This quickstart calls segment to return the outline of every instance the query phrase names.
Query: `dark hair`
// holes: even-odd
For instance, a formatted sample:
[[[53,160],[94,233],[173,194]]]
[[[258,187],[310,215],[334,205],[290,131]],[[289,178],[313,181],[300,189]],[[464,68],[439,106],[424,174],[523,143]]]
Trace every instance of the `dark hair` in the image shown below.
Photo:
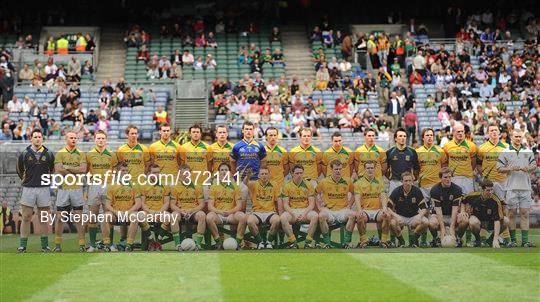
[[[414,178],[412,173],[408,171],[404,172],[401,174],[401,179],[402,181],[405,177],[409,176]]]
[[[268,132],[274,130],[279,134],[279,130],[275,127],[273,126],[268,127],[265,131],[265,136],[268,136]]]
[[[397,137],[397,133],[400,132],[404,132],[407,136],[407,133],[405,129],[401,127],[397,129],[396,130],[394,133],[394,139],[398,138]]]
[[[434,135],[435,133],[434,129],[427,127],[429,128],[425,128],[423,129],[421,134],[422,138],[423,138],[423,137],[426,133],[430,131],[433,132]]]
[[[170,124],[166,122],[165,123],[161,123],[159,126],[159,130],[160,130],[164,127],[170,127]]]
[[[192,129],[199,129],[202,133],[202,126],[199,124],[192,124],[194,125],[190,126],[189,131],[190,133]]]
[[[484,180],[481,184],[481,188],[483,189],[490,188],[494,186],[493,182],[489,180]]]
[[[33,137],[34,133],[38,133],[42,135],[43,137],[43,131],[42,133],[41,129],[38,129],[36,128],[32,130],[31,133],[30,137]]]
[[[368,160],[364,162],[364,165],[363,163],[364,169],[369,163],[369,165],[373,165],[374,167],[376,166],[376,162],[372,160]]]
[[[441,169],[439,173],[439,178],[443,178],[441,177],[445,174],[451,174],[452,177],[454,173],[454,172],[451,168],[447,167],[445,167]]]
[[[97,130],[94,135],[95,138],[98,134],[102,134],[106,136],[104,137],[108,137],[107,133],[105,131],[101,130]]]
[[[375,129],[370,127],[368,129],[367,127],[364,131],[364,136],[367,135],[368,132],[374,132],[375,134],[377,133]]]
[[[128,125],[125,131],[125,134],[128,135],[131,129],[136,129],[138,133],[138,127],[132,124],[131,124],[129,125]]]
[[[230,172],[231,168],[231,167],[229,163],[225,162],[221,162],[218,167],[218,170],[220,170],[222,166],[227,166]]]
[[[331,137],[333,139],[335,137],[342,137],[342,134],[339,132],[337,131],[333,133]]]
[[[343,163],[340,161],[336,159],[333,160],[329,163],[331,164],[329,164],[332,169],[333,169],[334,166],[343,166]]]
[[[302,169],[300,170],[304,171],[304,167],[302,165],[296,164],[295,164],[292,169],[291,171],[294,172],[294,170],[298,169]]]
[[[254,126],[253,122],[249,121],[245,121],[242,126],[242,130],[244,130],[245,126],[250,126],[254,127]]]

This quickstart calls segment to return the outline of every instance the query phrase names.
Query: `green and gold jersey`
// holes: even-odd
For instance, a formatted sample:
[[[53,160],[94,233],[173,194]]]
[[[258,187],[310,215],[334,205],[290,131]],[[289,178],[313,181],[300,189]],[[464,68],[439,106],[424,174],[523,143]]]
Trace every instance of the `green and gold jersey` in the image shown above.
[[[142,144],[138,144],[132,147],[126,143],[118,148],[116,155],[119,162],[125,162],[128,166],[129,172],[133,179],[137,180],[140,174],[145,174],[146,165],[150,160],[150,154],[148,148]]]
[[[214,206],[216,209],[226,211],[234,209],[236,207],[237,203],[241,197],[241,191],[239,186],[232,182],[229,184],[223,183],[211,185],[209,191],[209,199],[214,200]]]
[[[113,184],[107,188],[107,198],[110,202],[112,207],[116,210],[121,211],[126,211],[130,209],[135,203],[135,199],[141,197],[140,188],[131,184],[126,186],[117,184]]]
[[[284,184],[284,177],[285,165],[287,165],[289,161],[288,159],[289,155],[287,151],[284,147],[277,145],[272,148],[265,144],[265,148],[267,152],[266,160],[266,164],[269,170],[270,179],[275,186],[282,187]]]
[[[438,146],[434,145],[428,148],[424,145],[416,149],[417,154],[420,167],[419,180],[419,186],[423,188],[427,188],[431,187],[436,184],[440,181],[439,173],[443,165],[446,161],[446,153]]]
[[[312,179],[317,180],[318,176],[318,164],[320,164],[322,160],[322,152],[317,147],[311,146],[304,149],[300,144],[299,146],[292,148],[289,154],[289,162],[293,165],[298,164],[303,166],[304,170],[304,177],[307,179]]]
[[[169,196],[170,192],[169,186],[163,186],[158,184],[156,185],[141,185],[140,190],[141,196],[144,198],[143,203],[151,210],[156,211],[160,210],[163,206],[165,202],[165,198]]]
[[[361,206],[363,210],[377,210],[383,208],[380,200],[381,195],[384,191],[384,183],[380,180],[374,177],[371,181],[365,176],[358,179],[354,182],[354,193],[360,195],[361,201]]]
[[[178,164],[178,160],[180,156],[181,149],[179,144],[171,140],[166,143],[160,140],[150,145],[149,149],[151,160],[160,167],[160,174],[171,174],[176,176],[179,168]]]
[[[65,147],[60,149],[55,156],[55,164],[59,163],[66,167],[77,167],[81,165],[86,163],[86,157],[84,153],[76,148],[70,150]],[[75,184],[72,185],[62,184],[60,188],[63,189],[81,189],[82,186]]]
[[[332,176],[327,176],[317,185],[316,192],[322,195],[322,199],[324,203],[329,210],[336,211],[343,209],[347,207],[349,203],[349,193],[353,193],[353,186],[352,181],[348,178],[341,178],[337,181],[333,180]]]
[[[507,177],[507,173],[502,173],[497,170],[497,164],[499,156],[502,151],[508,147],[508,145],[500,141],[496,144],[494,144],[489,140],[481,145],[478,150],[478,157],[482,163],[481,164],[481,171],[484,178],[494,182],[506,182]]]
[[[197,208],[204,199],[203,189],[201,185],[195,186],[192,182],[187,186],[180,182],[171,188],[171,195],[172,199],[171,202],[181,209],[190,210]]]
[[[106,172],[112,170],[116,165],[117,158],[110,150],[104,149],[101,153],[97,148],[93,148],[93,149],[86,153],[86,159],[88,167],[88,171],[93,175],[99,175],[104,176]]]
[[[286,183],[281,192],[281,198],[289,198],[289,206],[294,209],[303,209],[308,207],[309,203],[308,198],[315,196],[315,190],[309,181],[303,179],[298,185],[292,180]]]
[[[270,181],[265,184],[264,185],[260,179],[255,181],[249,181],[248,186],[249,192],[253,206],[253,212],[270,213],[276,212],[276,202],[279,195],[280,188],[276,186]]]
[[[231,159],[230,154],[234,145],[233,143],[227,142],[223,145],[221,145],[217,142],[216,142],[211,145],[210,144],[211,153],[212,167],[212,171],[210,172],[214,173],[217,172],[220,164],[224,162],[230,164],[231,164]]]
[[[351,173],[351,168],[354,158],[353,153],[349,148],[343,147],[338,150],[336,150],[332,147],[328,149],[323,153],[322,161],[324,166],[326,166],[326,175],[328,176],[332,174],[332,168],[329,163],[336,159],[342,163],[342,174],[345,177],[350,177]]]
[[[364,163],[368,161],[373,161],[376,163],[375,170],[375,177],[381,180],[382,178],[382,166],[386,161],[386,153],[383,148],[375,145],[374,144],[371,148],[364,144],[355,150],[354,157],[357,163],[357,173],[359,178],[364,175]]]
[[[443,149],[446,153],[448,158],[448,165],[454,172],[454,176],[463,176],[469,178],[473,178],[474,172],[472,166],[472,160],[476,155],[477,151],[477,147],[473,142],[464,140],[458,144],[455,140],[451,140],[446,143],[443,147]]]
[[[209,145],[202,141],[195,145],[191,141],[186,143],[181,146],[181,156],[182,162],[186,164],[190,167],[191,171],[196,171],[203,172],[208,170],[208,163],[212,158],[212,151]]]

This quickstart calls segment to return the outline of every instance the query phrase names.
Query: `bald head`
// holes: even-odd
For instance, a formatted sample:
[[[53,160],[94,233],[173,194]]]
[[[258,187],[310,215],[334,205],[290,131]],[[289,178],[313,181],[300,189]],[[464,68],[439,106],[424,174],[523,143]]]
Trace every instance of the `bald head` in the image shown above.
[[[75,132],[71,131],[70,131],[66,133],[65,136],[66,145],[70,148],[74,148],[76,145],[77,139],[77,135]]]
[[[465,134],[465,129],[463,124],[461,123],[455,123],[455,125],[453,127],[453,133],[454,139],[458,142],[462,142],[460,141],[464,140]]]

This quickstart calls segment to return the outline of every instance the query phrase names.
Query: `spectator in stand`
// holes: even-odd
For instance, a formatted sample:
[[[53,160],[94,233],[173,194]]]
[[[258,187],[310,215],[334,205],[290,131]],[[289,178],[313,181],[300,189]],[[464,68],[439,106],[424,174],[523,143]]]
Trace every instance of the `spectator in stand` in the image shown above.
[[[79,82],[81,79],[81,71],[82,73],[80,62],[77,58],[73,56],[69,62],[68,64],[67,79],[70,82]]]
[[[52,79],[54,80],[55,79],[57,75],[58,67],[55,65],[52,57],[51,56],[48,60],[47,64],[45,67],[45,76],[44,81],[46,82]]]
[[[13,140],[13,134],[9,126],[9,124],[5,123],[2,128],[2,132],[0,134],[0,141],[9,141]]]
[[[172,54],[170,58],[170,62],[173,63],[182,64],[182,54],[181,54],[179,49],[175,49],[174,53]]]
[[[100,114],[99,119],[95,124],[94,131],[94,133],[100,130],[105,132],[106,133],[111,130],[111,126],[109,121],[106,119],[105,115],[101,115]]]
[[[410,108],[407,112],[404,117],[404,123],[406,128],[407,134],[407,144],[410,145],[416,138],[417,133],[418,129],[418,118],[414,110],[415,109]]]
[[[203,70],[204,68],[204,62],[201,56],[198,56],[197,59],[193,65],[193,69],[196,70]]]
[[[489,98],[493,96],[493,87],[490,85],[489,85],[487,80],[484,80],[482,86],[480,86],[480,90],[479,91],[480,97],[485,98]]]
[[[216,48],[218,47],[218,45],[217,41],[213,32],[209,32],[208,35],[208,39],[207,37],[206,43],[207,47],[211,47]]]
[[[198,47],[206,47],[207,45],[207,43],[206,38],[204,33],[202,33],[196,38],[195,42],[195,46]]]
[[[281,35],[280,31],[278,27],[273,27],[272,30],[270,37],[270,42],[280,42],[281,40]]]
[[[85,35],[86,45],[86,52],[93,52],[96,46],[94,42],[93,37],[89,34],[88,33]]]
[[[91,109],[86,117],[85,122],[86,124],[90,126],[94,126],[98,121],[98,117],[95,112],[94,109]]]
[[[401,115],[401,106],[399,101],[397,97],[397,93],[396,92],[392,92],[389,100],[386,105],[385,111],[384,111],[387,116],[392,120],[392,126],[393,130],[397,129],[399,126],[399,119]]]
[[[148,50],[147,49],[146,45],[142,45],[140,49],[138,51],[136,57],[136,61],[137,63],[142,60],[143,62],[144,60],[145,64],[150,60],[150,54]]]
[[[28,64],[24,64],[23,68],[19,71],[18,81],[30,81],[34,79],[34,72],[29,68]]]
[[[319,90],[325,90],[327,87],[329,79],[330,81],[330,76],[328,70],[325,66],[321,66],[317,72],[316,75],[316,89]]]
[[[280,66],[285,66],[285,60],[282,52],[280,48],[276,48],[273,53],[272,56],[272,64],[273,66],[277,66],[282,65]]]
[[[253,62],[251,63],[250,68],[251,73],[255,73],[256,72],[262,74],[263,72],[263,63],[260,62],[259,58],[255,58]]]
[[[158,67],[154,64],[150,64],[148,67],[147,75],[147,79],[159,79],[160,75]]]
[[[92,64],[89,60],[86,60],[84,65],[81,70],[81,76],[90,76],[93,80],[93,76],[94,70]]]
[[[217,65],[217,63],[215,59],[213,58],[212,54],[207,54],[206,60],[204,64],[204,68],[206,69],[210,69],[211,70],[216,69]]]
[[[413,59],[413,70],[417,71],[418,72],[423,76],[425,73],[426,69],[426,65],[427,63],[425,57],[424,59],[423,51],[421,50],[419,50],[417,54]]]
[[[187,66],[193,66],[193,65],[195,61],[194,56],[186,49],[185,51],[184,49],[184,53],[182,56],[182,64],[184,68]]]
[[[21,102],[18,100],[17,96],[13,96],[12,100],[10,100],[7,104],[7,111],[11,113],[18,112],[22,112],[23,107]]]

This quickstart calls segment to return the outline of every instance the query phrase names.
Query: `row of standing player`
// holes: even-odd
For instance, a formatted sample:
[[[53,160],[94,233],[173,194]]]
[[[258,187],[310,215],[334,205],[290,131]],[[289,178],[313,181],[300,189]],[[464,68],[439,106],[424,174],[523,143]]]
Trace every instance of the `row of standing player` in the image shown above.
[[[157,164],[164,171],[176,172],[178,165],[184,162],[193,170],[216,169],[217,164],[228,161],[240,171],[251,170],[252,179],[256,181],[258,173],[253,173],[262,165],[268,166],[270,177],[278,186],[283,185],[285,175],[289,174],[290,167],[296,164],[302,165],[310,173],[305,173],[306,180],[316,187],[319,173],[327,175],[327,170],[323,169],[333,159],[341,160],[346,175],[356,176],[364,174],[362,162],[375,160],[376,176],[379,180],[384,171],[389,171],[391,190],[396,187],[396,176],[400,176],[401,172],[409,170],[420,174],[420,185],[425,195],[429,188],[422,184],[432,180],[446,162],[451,166],[454,158],[454,173],[467,169],[458,163],[465,157],[453,153],[467,153],[473,171],[476,157],[476,148],[472,142],[463,141],[463,130],[461,125],[455,125],[453,145],[462,149],[445,148],[444,153],[433,145],[433,131],[429,129],[423,131],[424,145],[416,151],[406,146],[406,131],[397,131],[395,135],[396,146],[385,152],[374,144],[375,132],[368,129],[365,134],[366,142],[353,153],[341,144],[341,136],[337,134],[332,135],[332,148],[323,153],[311,144],[311,132],[307,129],[300,131],[300,145],[289,152],[277,144],[278,130],[273,128],[267,129],[267,145],[253,141],[253,125],[246,123],[243,127],[244,139],[233,147],[227,140],[227,127],[217,127],[218,141],[210,147],[201,141],[201,128],[196,126],[190,128],[191,141],[181,146],[170,140],[170,128],[167,124],[160,129],[162,139],[150,146],[150,150],[138,143],[138,128],[131,126],[127,129],[128,143],[120,147],[114,155],[106,149],[105,143],[99,143],[96,135],[96,147],[85,156],[76,149],[76,138],[70,134],[66,135],[67,146],[58,152],[55,161],[55,171],[63,174],[89,172],[98,173],[111,168],[115,159],[127,163],[130,174],[145,173],[150,162]],[[23,179],[30,174],[20,170],[24,188],[21,202],[23,206],[23,232],[25,219],[32,215],[30,209],[36,206],[44,205],[45,194],[43,188],[32,188],[30,181]],[[57,206],[59,210],[70,210],[62,207],[72,207],[75,212],[82,210],[82,193],[72,188],[61,188],[57,195]],[[33,142],[21,156],[18,165],[22,167],[29,156],[37,159],[44,150],[42,146]],[[490,127],[490,144],[496,147],[504,147],[498,140],[498,127]],[[473,183],[472,179],[461,180],[463,191],[467,194],[469,184]],[[97,198],[105,199],[104,192],[94,192],[89,200]],[[21,232],[21,247],[25,248],[27,235]],[[485,162],[493,158],[492,153],[499,150],[485,152]],[[79,230],[81,249],[84,242],[84,230]],[[522,228],[526,203],[521,202]],[[58,233],[55,239],[58,248],[61,239]],[[510,211],[510,226],[512,226],[512,207]],[[527,195],[520,192],[518,197],[522,199]],[[467,176],[455,175],[458,180]],[[352,167],[358,167],[354,174]],[[245,200],[247,190],[242,194]],[[95,205],[89,203],[91,210]],[[107,168],[107,156],[110,163]],[[385,169],[388,163],[391,169]],[[518,167],[525,170],[530,168]],[[45,154],[50,153],[47,149]],[[516,167],[511,167],[515,171]]]

